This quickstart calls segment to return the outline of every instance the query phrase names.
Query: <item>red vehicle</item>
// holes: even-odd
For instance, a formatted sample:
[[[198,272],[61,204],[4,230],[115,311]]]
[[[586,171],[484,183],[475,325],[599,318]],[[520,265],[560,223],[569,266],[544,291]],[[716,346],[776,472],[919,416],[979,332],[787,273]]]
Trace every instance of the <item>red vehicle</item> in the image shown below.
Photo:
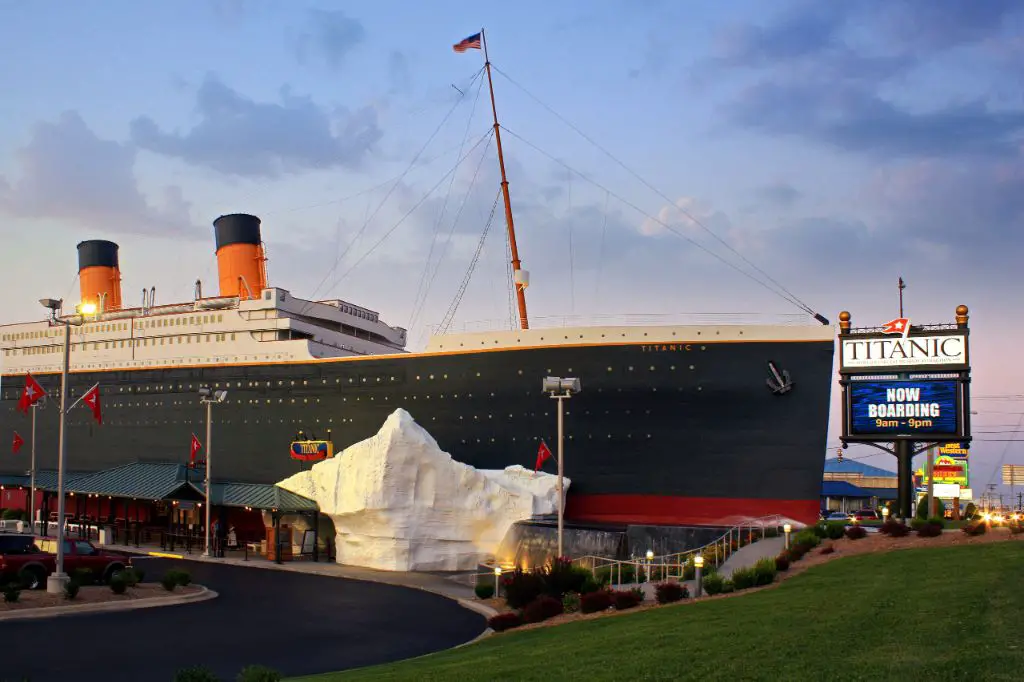
[[[868,520],[879,520],[879,516],[878,512],[872,509],[862,509],[855,512],[851,515],[852,518],[859,521]]]
[[[56,570],[57,539],[21,535],[5,535],[0,540],[0,583],[6,583],[16,578],[28,589],[39,589],[45,586],[46,577]],[[100,550],[86,540],[64,539],[64,571],[70,575],[79,569],[90,569],[99,580],[106,583],[115,574],[130,565],[130,559],[127,555]]]

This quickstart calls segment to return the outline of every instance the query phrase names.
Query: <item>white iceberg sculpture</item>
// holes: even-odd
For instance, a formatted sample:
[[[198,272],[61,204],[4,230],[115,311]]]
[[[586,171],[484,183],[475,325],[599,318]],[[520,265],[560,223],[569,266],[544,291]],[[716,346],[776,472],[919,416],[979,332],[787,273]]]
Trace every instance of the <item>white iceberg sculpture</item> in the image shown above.
[[[343,452],[277,484],[283,488],[316,501],[335,526],[337,563],[394,571],[470,570],[496,552],[499,544],[512,524],[536,515],[557,513],[557,475],[536,473],[517,465],[501,470],[479,470],[455,460],[402,408],[392,413],[376,435],[346,448]],[[563,480],[568,490],[569,478]]]

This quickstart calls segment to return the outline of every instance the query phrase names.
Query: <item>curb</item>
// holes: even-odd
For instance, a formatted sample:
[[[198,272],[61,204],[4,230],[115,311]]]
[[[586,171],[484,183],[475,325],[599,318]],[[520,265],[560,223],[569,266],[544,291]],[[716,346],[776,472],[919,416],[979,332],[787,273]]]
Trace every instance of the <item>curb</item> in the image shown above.
[[[218,593],[201,585],[201,590],[195,593],[167,598],[163,597],[151,597],[135,600],[51,607],[42,607],[0,614],[0,622],[5,622],[46,618],[92,613],[102,613],[168,606],[204,601],[219,597]]]

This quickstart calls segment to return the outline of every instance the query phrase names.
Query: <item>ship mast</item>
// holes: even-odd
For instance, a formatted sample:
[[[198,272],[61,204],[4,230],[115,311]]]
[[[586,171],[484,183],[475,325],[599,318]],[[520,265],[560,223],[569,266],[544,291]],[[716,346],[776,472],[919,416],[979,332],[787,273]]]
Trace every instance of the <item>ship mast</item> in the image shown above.
[[[489,87],[493,118],[493,122],[501,179],[501,183],[511,256],[511,263],[513,271],[513,282],[516,292],[521,329],[529,329],[525,296],[525,289],[528,284],[528,274],[521,270],[521,263],[518,253],[511,205],[500,134],[500,127],[497,116],[491,69],[487,48],[485,32],[481,28],[481,39],[485,60],[485,69]]]

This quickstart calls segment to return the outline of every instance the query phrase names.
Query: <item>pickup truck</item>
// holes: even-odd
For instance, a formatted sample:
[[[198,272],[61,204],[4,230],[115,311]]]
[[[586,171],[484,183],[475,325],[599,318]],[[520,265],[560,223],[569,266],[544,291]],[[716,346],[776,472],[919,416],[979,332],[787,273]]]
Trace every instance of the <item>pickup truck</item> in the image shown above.
[[[57,539],[28,536],[2,534],[0,538],[0,584],[5,584],[17,579],[28,589],[39,589],[45,586],[47,576],[56,570]],[[102,582],[108,582],[111,576],[130,565],[130,560],[126,555],[100,550],[86,540],[64,539],[64,570],[69,575],[78,569],[89,568]]]

